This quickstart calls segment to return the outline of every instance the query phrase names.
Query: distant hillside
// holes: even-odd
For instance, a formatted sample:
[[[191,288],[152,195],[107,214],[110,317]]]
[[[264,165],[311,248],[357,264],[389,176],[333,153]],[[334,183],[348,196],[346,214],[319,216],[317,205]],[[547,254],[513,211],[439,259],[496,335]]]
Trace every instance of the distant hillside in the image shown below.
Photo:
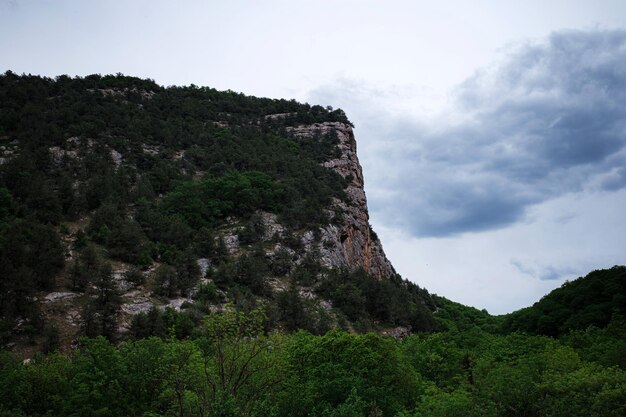
[[[503,328],[506,332],[520,331],[530,334],[557,336],[564,334],[572,330],[583,330],[590,326],[602,328],[608,325],[614,315],[626,316],[626,266],[615,266],[609,269],[594,271],[585,276],[564,284],[559,288],[549,293],[532,306],[512,313],[504,317]]]
[[[492,333],[497,333],[501,331],[502,316],[491,316],[486,310],[481,310],[452,301],[444,297],[437,295],[432,295],[437,308],[433,314],[441,329],[458,330],[462,331],[477,328]]]

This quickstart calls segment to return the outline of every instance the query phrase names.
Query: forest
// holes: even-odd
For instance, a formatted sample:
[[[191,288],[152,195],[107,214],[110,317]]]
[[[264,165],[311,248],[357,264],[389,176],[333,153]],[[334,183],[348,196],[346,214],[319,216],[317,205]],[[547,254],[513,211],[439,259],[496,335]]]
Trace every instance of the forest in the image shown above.
[[[161,338],[155,336],[113,344],[102,337],[80,339],[80,345],[70,354],[53,353],[37,356],[25,364],[5,352],[0,355],[0,415],[15,416],[417,416],[623,416],[626,411],[625,321],[616,315],[606,327],[571,331],[557,338],[519,333],[499,334],[484,329],[488,324],[477,310],[456,305],[451,315],[464,315],[464,320],[439,319],[442,331],[415,334],[400,340],[372,333],[356,334],[334,329],[317,336],[302,330],[290,334],[265,330],[266,313],[258,308],[244,313],[236,310],[205,316],[201,331],[192,337],[178,338],[174,323]]]
[[[567,283],[529,307],[501,317],[434,295],[397,274],[381,280],[360,269],[330,268],[321,264],[318,253],[308,251],[303,236],[322,245],[322,227],[342,224],[348,178],[322,166],[339,154],[337,135],[322,133],[307,141],[289,133],[292,127],[305,123],[338,122],[351,125],[342,110],[282,100],[264,99],[203,87],[162,87],[153,81],[120,75],[51,78],[5,72],[0,77],[0,416],[399,416],[626,416],[626,266],[596,271]],[[161,304],[133,314],[129,323],[120,322],[123,299],[120,281],[128,292],[150,292]],[[73,297],[64,302],[47,304],[46,298],[54,294]],[[235,229],[239,246],[237,257],[229,247]],[[66,325],[76,315],[77,338]],[[175,308],[166,303],[175,298],[185,300]],[[404,335],[393,334],[389,329],[405,329]],[[280,224],[280,233],[267,226]]]

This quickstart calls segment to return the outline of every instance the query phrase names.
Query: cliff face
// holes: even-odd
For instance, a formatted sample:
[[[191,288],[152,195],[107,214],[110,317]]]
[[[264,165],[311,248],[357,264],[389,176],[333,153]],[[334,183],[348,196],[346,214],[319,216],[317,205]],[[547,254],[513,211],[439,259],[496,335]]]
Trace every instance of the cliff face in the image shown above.
[[[336,200],[334,208],[343,212],[343,220],[340,225],[327,225],[322,228],[322,239],[318,249],[321,256],[320,260],[325,266],[346,267],[351,270],[362,268],[372,275],[380,279],[388,278],[396,272],[384,253],[381,242],[373,234],[369,224],[369,216],[364,188],[364,183],[362,169],[358,159],[356,141],[352,127],[347,124],[339,122],[324,122],[287,128],[288,132],[298,138],[309,139],[319,135],[336,134],[339,141],[338,146],[341,152],[339,157],[325,162],[324,166],[351,180],[345,191],[348,197],[347,202]]]

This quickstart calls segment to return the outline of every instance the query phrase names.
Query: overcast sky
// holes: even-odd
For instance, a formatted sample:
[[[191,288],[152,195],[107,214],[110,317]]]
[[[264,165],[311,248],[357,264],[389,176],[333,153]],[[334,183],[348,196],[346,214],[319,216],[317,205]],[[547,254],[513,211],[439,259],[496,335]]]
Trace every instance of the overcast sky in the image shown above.
[[[304,1],[134,1],[0,0],[0,70],[55,76],[61,74],[121,73],[150,78],[164,85],[203,85],[256,95],[297,100],[343,108],[355,125],[372,221],[394,266],[403,276],[440,295],[499,314],[529,305],[565,281],[626,260],[626,2],[596,0],[370,1],[364,0]]]

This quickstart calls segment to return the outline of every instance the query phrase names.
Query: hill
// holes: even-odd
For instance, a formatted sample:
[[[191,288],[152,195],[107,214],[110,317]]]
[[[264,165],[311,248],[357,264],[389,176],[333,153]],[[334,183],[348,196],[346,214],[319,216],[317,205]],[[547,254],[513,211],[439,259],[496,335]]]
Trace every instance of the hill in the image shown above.
[[[173,325],[180,336],[192,334],[204,315],[230,306],[247,311],[261,305],[267,307],[269,326],[292,330],[302,327],[318,334],[336,327],[355,330],[388,329],[399,326],[420,330],[432,330],[434,303],[428,292],[396,275],[371,227],[351,123],[342,111],[285,100],[262,99],[204,87],[162,87],[151,81],[121,75],[49,78],[8,73],[0,75],[0,276],[0,338],[3,344],[34,345],[45,350],[57,345],[67,348],[81,335],[103,335],[110,339],[155,335],[164,336]]]
[[[519,310],[504,317],[503,328],[506,332],[520,331],[530,334],[537,334],[557,337],[574,330],[584,330],[591,326],[602,328],[606,327],[614,316],[626,317],[626,266],[615,266],[609,269],[594,271],[583,277],[567,282],[560,287],[552,291],[530,307]]]

